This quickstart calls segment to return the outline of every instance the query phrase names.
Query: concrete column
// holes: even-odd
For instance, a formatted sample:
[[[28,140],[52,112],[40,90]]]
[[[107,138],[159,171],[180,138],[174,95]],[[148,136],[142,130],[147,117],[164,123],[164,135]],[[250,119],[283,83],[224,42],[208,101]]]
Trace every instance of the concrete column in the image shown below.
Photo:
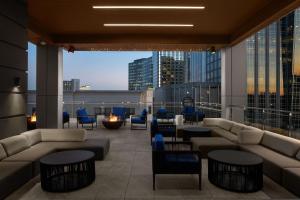
[[[63,95],[63,51],[61,48],[54,46],[44,46],[38,45],[37,48],[37,111],[37,124],[38,128],[61,128],[62,126]]]
[[[246,52],[246,41],[245,41],[235,46],[228,48],[223,49],[222,52],[221,77],[221,91],[222,113],[222,117],[227,119],[239,122],[244,122],[244,111],[243,109],[247,102],[247,70],[246,61],[247,57]]]

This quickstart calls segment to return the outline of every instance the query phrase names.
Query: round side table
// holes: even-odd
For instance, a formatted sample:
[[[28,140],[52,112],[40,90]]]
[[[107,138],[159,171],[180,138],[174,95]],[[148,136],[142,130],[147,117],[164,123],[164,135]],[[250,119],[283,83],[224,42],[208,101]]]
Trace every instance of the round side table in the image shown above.
[[[43,190],[51,192],[64,192],[76,190],[84,187],[92,183],[95,179],[95,155],[93,152],[81,150],[74,150],[70,151],[64,151],[50,154],[40,159],[40,168],[41,186]]]
[[[232,191],[245,193],[254,192],[261,190],[263,186],[263,159],[255,154],[241,151],[233,150],[217,150],[208,153],[208,177],[211,183],[221,188]]]

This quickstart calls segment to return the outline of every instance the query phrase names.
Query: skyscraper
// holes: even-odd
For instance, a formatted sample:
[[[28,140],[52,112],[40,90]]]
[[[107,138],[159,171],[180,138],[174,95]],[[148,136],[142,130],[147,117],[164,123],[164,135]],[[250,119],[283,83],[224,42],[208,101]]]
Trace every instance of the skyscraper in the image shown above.
[[[148,57],[150,58],[144,58],[136,60],[135,60],[131,63],[129,63],[128,72],[128,84],[129,90],[142,90],[153,87],[153,74],[152,57]]]
[[[63,83],[63,91],[69,92],[73,92],[81,90],[80,89],[80,79],[71,79],[70,81],[68,80],[64,80]]]
[[[300,111],[300,60],[299,56],[300,52],[300,10],[298,9],[291,13],[287,16],[269,26],[255,34],[247,40],[247,77],[248,109],[247,115],[248,120],[257,123],[264,123],[273,127],[285,128],[300,128],[300,122],[299,117],[296,113]],[[268,109],[267,115],[263,112]]]
[[[153,86],[156,88],[168,85],[176,84],[180,84],[184,83],[185,79],[185,72],[184,74],[185,66],[185,53],[181,51],[154,51],[153,54],[152,58],[153,66]]]
[[[194,51],[192,52],[187,52],[187,61],[188,61],[186,65],[185,76],[186,77],[185,82],[205,82],[206,80],[206,70],[207,72],[206,58],[207,52],[205,51]]]

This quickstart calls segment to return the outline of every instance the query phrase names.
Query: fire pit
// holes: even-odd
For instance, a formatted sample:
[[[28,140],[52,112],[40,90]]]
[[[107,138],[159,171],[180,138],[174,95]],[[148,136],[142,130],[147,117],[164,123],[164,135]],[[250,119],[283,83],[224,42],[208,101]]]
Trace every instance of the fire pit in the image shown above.
[[[115,116],[111,114],[106,118],[102,121],[102,122],[105,128],[110,129],[119,129],[122,125],[124,123],[123,120],[122,120],[116,116]]]
[[[36,122],[37,120],[36,115],[34,112],[32,115],[27,117],[27,130],[31,130],[36,129]]]

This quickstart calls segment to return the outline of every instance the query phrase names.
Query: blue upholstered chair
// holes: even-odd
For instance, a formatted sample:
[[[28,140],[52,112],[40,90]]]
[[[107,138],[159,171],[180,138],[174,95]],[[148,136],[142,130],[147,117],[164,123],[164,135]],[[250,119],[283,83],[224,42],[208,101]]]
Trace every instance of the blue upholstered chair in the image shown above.
[[[126,125],[126,118],[127,108],[121,107],[113,107],[112,109],[112,113],[115,117],[116,116],[124,122],[124,125]]]
[[[196,110],[195,107],[191,106],[188,106],[184,107],[184,108],[182,112],[183,117],[184,115],[185,122],[196,122],[203,121],[203,120],[205,116],[205,114],[201,112]]]
[[[68,123],[68,128],[70,128],[70,117],[68,112],[63,112],[63,127],[64,129],[64,124],[67,123]]]
[[[147,129],[147,111],[145,108],[140,115],[132,115],[131,118],[131,128],[132,130]],[[141,125],[145,125],[143,126],[134,126],[136,124]]]
[[[152,120],[151,125],[151,129],[150,140],[152,143],[152,138],[158,133],[162,134],[165,137],[171,137],[176,140],[176,133],[175,116],[172,112],[168,112],[165,108],[160,108],[155,115]]]
[[[87,113],[85,108],[81,108],[76,111],[77,117],[77,127],[78,129],[78,124],[81,124],[83,128],[84,123],[85,124],[91,124],[92,126],[92,130],[93,128],[94,123],[96,123],[96,128],[97,126],[97,121],[95,115],[88,115],[88,113]]]
[[[198,174],[199,178],[199,190],[201,190],[201,171],[202,167],[201,156],[199,151],[192,151],[192,142],[164,142],[164,137],[160,134],[156,134],[154,140],[152,144],[152,158],[153,180],[153,190],[155,190],[155,178],[157,174]],[[179,147],[184,145],[190,148],[185,148]],[[187,150],[179,150],[181,149],[189,149]]]

